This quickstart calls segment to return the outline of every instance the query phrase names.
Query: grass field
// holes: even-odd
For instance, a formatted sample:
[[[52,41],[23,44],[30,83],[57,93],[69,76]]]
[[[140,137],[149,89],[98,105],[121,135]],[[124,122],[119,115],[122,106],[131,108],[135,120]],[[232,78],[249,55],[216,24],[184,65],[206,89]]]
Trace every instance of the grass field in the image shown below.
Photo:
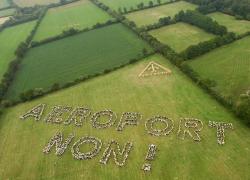
[[[246,37],[243,39],[235,42],[229,45],[219,48],[196,59],[192,61],[189,61],[192,68],[201,75],[201,77],[210,79],[216,81],[217,85],[215,89],[223,95],[227,97],[232,97],[235,101],[240,94],[245,92],[250,89],[250,37]]]
[[[13,60],[15,57],[14,53],[18,45],[23,41],[24,41],[29,34],[35,24],[34,20],[33,22],[30,22],[15,26],[7,28],[1,32],[0,33],[0,77],[1,80],[4,73],[5,73],[8,67],[9,62]]]
[[[9,5],[8,0],[0,0],[0,9],[3,8],[10,6]]]
[[[169,16],[172,17],[176,15],[179,11],[184,10],[194,10],[197,6],[193,4],[184,1],[180,1],[178,2],[177,2],[161,6],[144,10],[135,12],[133,13],[129,13],[129,14],[125,16],[136,23],[138,27],[151,24],[158,22],[158,21],[160,18]]]
[[[83,29],[88,27],[92,27],[94,25],[98,23],[103,23],[112,18],[105,12],[101,10],[90,2],[88,1],[81,1],[79,2],[78,2],[55,8],[49,10],[41,23],[37,32],[34,38],[35,41],[37,41],[50,37],[60,34],[65,30],[70,29],[68,28],[73,27],[79,29]]]
[[[14,14],[15,13],[15,9],[13,8],[14,9],[10,9],[2,10],[0,12],[0,17],[10,16]]]
[[[154,5],[155,4],[158,4],[157,0],[126,0],[127,1],[123,0],[99,0],[99,1],[108,6],[112,9],[117,10],[120,8],[123,9],[123,8],[127,8],[127,10],[128,10],[132,9],[130,8],[137,9],[137,5],[143,2],[145,6],[148,6],[149,2],[152,1]],[[171,0],[161,0],[161,3],[168,2]]]
[[[140,62],[103,76],[33,101],[22,104],[10,109],[6,110],[0,120],[0,176],[4,179],[115,179],[153,179],[202,179],[225,180],[246,179],[250,176],[249,165],[250,131],[244,126],[213,99],[201,90],[166,60],[159,55],[155,55]],[[67,126],[46,123],[42,120],[36,123],[32,118],[22,122],[18,117],[39,103],[47,103],[47,108],[42,119],[47,115],[53,105],[89,106],[94,112],[108,108],[112,109],[119,117],[124,112],[139,112],[144,116],[137,126],[127,126],[123,132],[117,132],[114,127],[103,130],[94,129],[90,124],[90,120],[85,121],[83,127],[77,128],[72,125]],[[100,138],[104,143],[99,155],[91,160],[82,161],[74,160],[69,149],[60,157],[56,157],[54,149],[49,155],[43,155],[42,150],[49,140],[58,130],[62,130],[65,136],[73,131],[77,136],[69,147],[80,137],[88,135]],[[98,163],[104,150],[111,139],[115,139],[122,145],[128,141],[132,141],[134,145],[127,160],[125,167],[117,167],[111,159],[106,166]],[[159,114],[172,118],[175,124],[173,132],[167,137],[153,137],[147,134],[144,128],[144,123],[148,118]],[[177,138],[178,123],[180,117],[191,117],[200,118],[205,126],[201,132],[202,141],[198,143],[189,138],[182,140]],[[139,79],[138,75],[150,61],[155,61],[173,71],[171,76],[156,76]],[[216,141],[216,130],[208,127],[208,120],[232,122],[235,130],[226,130],[226,142],[225,146],[219,146]],[[144,173],[141,169],[148,147],[152,143],[156,144],[158,148],[156,158],[152,163],[152,172]]]
[[[11,98],[18,96],[22,92],[34,88],[44,88],[46,89],[55,83],[65,84],[64,83],[73,81],[77,78],[95,74],[102,72],[106,69],[108,69],[128,63],[131,59],[142,55],[143,48],[147,48],[151,52],[151,48],[145,42],[141,40],[131,31],[120,24],[117,24],[80,34],[44,45],[30,50],[25,58],[22,62],[19,73],[18,73],[13,85],[8,93]]]
[[[195,26],[190,25],[185,23],[178,23],[176,24],[167,26],[154,30],[150,31],[149,33],[156,38],[161,42],[167,44],[177,52],[180,52],[184,50],[191,45],[194,45],[199,43],[200,42],[209,40],[216,36],[212,34],[208,33],[201,29]]]
[[[37,5],[47,5],[53,3],[57,3],[61,1],[57,0],[13,0],[18,6],[23,7],[29,7]]]
[[[232,16],[218,12],[214,13],[212,13],[208,15],[210,17],[215,20],[220,24],[226,26],[230,32],[234,32],[238,34],[242,34],[246,32],[250,31],[250,21],[242,20],[238,20],[233,16]]]

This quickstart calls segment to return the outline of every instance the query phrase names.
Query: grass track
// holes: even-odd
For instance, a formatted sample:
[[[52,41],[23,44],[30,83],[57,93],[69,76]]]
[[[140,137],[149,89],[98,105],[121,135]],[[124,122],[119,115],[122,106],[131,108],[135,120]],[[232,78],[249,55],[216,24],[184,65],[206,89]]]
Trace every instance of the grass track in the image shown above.
[[[214,100],[194,84],[173,66],[158,54],[136,64],[92,80],[33,101],[22,104],[8,110],[1,116],[0,125],[0,176],[4,179],[84,179],[123,179],[155,179],[211,179],[215,180],[246,179],[250,176],[249,165],[250,134],[249,129],[238,123],[236,119]],[[88,106],[94,111],[110,108],[120,116],[122,112],[129,111],[139,112],[143,114],[143,118],[137,127],[126,127],[123,133],[117,132],[114,127],[103,130],[98,130],[91,128],[89,120],[84,123],[83,127],[77,128],[73,126],[55,125],[47,124],[43,121],[37,122],[31,119],[24,121],[19,120],[20,115],[39,103],[46,103],[48,107],[45,112],[46,115],[52,106],[60,104],[74,106]],[[102,139],[104,143],[102,150],[95,159],[84,161],[78,161],[73,159],[69,149],[60,157],[56,157],[54,150],[47,156],[41,152],[48,139],[59,130],[63,130],[64,134],[75,132],[78,138],[87,134]],[[107,143],[112,138],[123,144],[128,141],[132,141],[134,146],[128,158],[126,166],[121,168],[117,167],[111,159],[106,167],[98,162]],[[183,140],[177,139],[176,135],[178,122],[180,117],[191,117],[200,118],[204,124],[204,128],[201,132],[202,140],[199,144],[189,139]],[[167,137],[152,137],[145,132],[144,123],[146,119],[159,114],[172,118],[175,122],[174,131]],[[232,122],[236,128],[232,131],[226,130],[226,145],[218,146],[216,140],[216,130],[208,128],[208,120]],[[139,79],[138,75],[150,61],[155,61],[172,70],[172,76],[157,76]],[[159,150],[155,159],[152,163],[152,173],[142,173],[141,167],[144,162],[148,144],[155,143]]]
[[[16,49],[19,44],[20,43],[25,40],[34,26],[35,24],[34,20],[33,22],[30,22],[15,26],[7,28],[1,32],[0,33],[0,76],[0,80],[6,71],[8,67],[9,62],[13,60],[15,58],[15,54],[14,53]]]
[[[208,78],[217,82],[215,89],[223,95],[227,97],[231,96],[235,101],[241,93],[245,93],[250,87],[250,45],[249,47],[250,41],[250,37],[246,37],[233,43],[229,45],[219,48],[196,59],[188,62],[192,68],[197,72],[204,78]]]
[[[137,5],[143,2],[146,7],[150,1],[154,2],[152,3],[154,4],[158,4],[157,1],[157,0],[125,0],[127,1],[123,0],[101,0],[99,1],[106,5],[110,7],[111,9],[118,10],[120,8],[127,8],[128,11],[132,6],[132,8],[137,9]],[[168,2],[171,0],[161,0],[161,3]]]
[[[218,23],[227,27],[229,31],[234,32],[237,34],[242,34],[246,32],[250,31],[250,21],[242,20],[238,20],[233,16],[232,16],[218,12],[214,13],[212,13],[208,15],[210,17],[218,22]]]
[[[208,33],[201,29],[195,26],[190,25],[185,23],[178,23],[176,24],[167,26],[154,30],[150,31],[149,33],[156,38],[161,42],[166,44],[178,52],[180,52],[184,50],[191,45],[194,45],[199,43],[200,42],[206,41],[211,39],[216,36],[212,34]]]
[[[138,38],[134,33],[120,24],[117,24],[80,34],[44,45],[30,50],[22,62],[21,66],[13,85],[10,89],[8,96],[15,99],[21,92],[36,88],[42,88],[46,89],[55,83],[65,84],[64,83],[73,81],[77,78],[95,74],[102,72],[106,69],[108,69],[128,63],[132,58],[136,58],[142,54],[142,49],[146,48],[151,52],[151,48],[143,41]],[[29,77],[31,73],[33,77]]]
[[[82,1],[55,8],[49,10],[46,15],[42,21],[36,34],[34,38],[35,41],[37,41],[60,34],[65,30],[70,29],[68,28],[73,27],[79,29],[89,28],[98,23],[103,23],[107,21],[112,18],[107,14],[107,13],[101,10],[93,4],[90,2],[86,0],[87,1]]]
[[[135,22],[138,27],[151,24],[158,22],[159,19],[163,17],[168,17],[166,16],[174,17],[179,11],[184,10],[184,11],[189,10],[194,10],[197,6],[193,4],[184,1],[181,1],[173,3],[165,5],[164,5],[157,7],[144,10],[135,12],[133,13],[129,13],[126,17],[131,20]]]

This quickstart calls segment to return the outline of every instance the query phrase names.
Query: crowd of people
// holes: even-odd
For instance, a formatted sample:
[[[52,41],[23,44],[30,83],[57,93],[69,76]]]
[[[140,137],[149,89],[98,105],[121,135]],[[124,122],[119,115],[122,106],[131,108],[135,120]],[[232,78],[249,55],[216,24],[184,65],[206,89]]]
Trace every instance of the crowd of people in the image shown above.
[[[99,152],[102,146],[102,141],[99,139],[94,137],[88,136],[81,138],[73,144],[71,151],[74,158],[78,160],[84,160],[91,159],[96,156]],[[89,144],[93,144],[94,146],[93,150],[85,153],[82,153],[80,150],[80,146],[85,143]]]
[[[181,118],[179,125],[178,136],[180,136],[183,140],[185,137],[187,133],[194,141],[201,141],[201,137],[200,137],[199,133],[202,129],[203,128],[203,124],[201,120],[194,118]],[[184,124],[184,128],[183,126]],[[190,130],[191,129],[193,130]],[[195,133],[192,133],[193,132]]]
[[[43,113],[45,106],[45,104],[40,104],[34,107],[23,115],[19,116],[21,117],[19,118],[23,120],[29,117],[34,117],[36,121],[40,120],[41,117]]]
[[[121,117],[120,122],[119,122],[117,127],[117,131],[122,131],[126,125],[138,125],[138,121],[141,120],[142,116],[140,113],[134,112],[124,112]]]
[[[157,136],[164,136],[169,135],[169,134],[173,129],[173,121],[170,119],[166,117],[162,116],[156,116],[150,119],[145,122],[145,127],[147,131],[150,135]],[[155,128],[154,125],[160,122],[165,124],[165,128],[159,129]]]
[[[218,129],[217,130],[217,140],[218,144],[222,145],[225,144],[225,129],[233,129],[233,125],[232,123],[228,123],[220,122],[209,121],[209,127],[214,128]]]
[[[87,117],[91,114],[91,110],[89,108],[81,107],[76,107],[70,114],[69,118],[64,122],[64,124],[68,125],[69,123],[70,125],[73,120],[76,127],[77,126],[79,127],[83,125],[83,121],[86,120]]]
[[[93,127],[99,129],[107,128],[111,126],[115,123],[116,118],[117,118],[115,113],[113,111],[109,110],[105,110],[97,112],[91,117],[92,125]],[[102,123],[97,120],[100,119],[101,116],[108,116],[109,120],[108,118],[108,122]]]
[[[115,159],[115,164],[119,166],[120,167],[124,166],[130,152],[133,146],[134,145],[130,142],[127,142],[125,145],[123,150],[120,149],[120,145],[114,140],[111,140],[107,147],[103,153],[102,157],[100,161],[102,164],[106,165],[112,153],[113,153],[114,161]],[[112,146],[116,146],[117,151],[115,151],[112,147]],[[121,158],[117,157],[120,156]]]

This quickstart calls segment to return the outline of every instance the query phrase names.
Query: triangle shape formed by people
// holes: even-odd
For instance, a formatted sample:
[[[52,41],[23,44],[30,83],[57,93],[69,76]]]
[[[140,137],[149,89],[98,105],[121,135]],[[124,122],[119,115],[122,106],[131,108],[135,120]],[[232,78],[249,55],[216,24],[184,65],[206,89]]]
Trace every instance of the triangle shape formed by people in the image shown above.
[[[139,77],[144,77],[158,75],[170,75],[172,73],[171,70],[168,69],[161,65],[157,63],[152,61],[152,62],[149,63],[145,68],[139,75]]]

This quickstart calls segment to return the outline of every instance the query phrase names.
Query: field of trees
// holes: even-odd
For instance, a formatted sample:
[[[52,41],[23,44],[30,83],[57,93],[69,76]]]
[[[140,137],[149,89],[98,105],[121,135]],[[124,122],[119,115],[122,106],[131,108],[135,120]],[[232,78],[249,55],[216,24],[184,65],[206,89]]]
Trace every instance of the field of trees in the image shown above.
[[[79,29],[90,28],[98,23],[103,23],[111,19],[112,19],[107,13],[101,10],[95,6],[90,2],[86,0],[87,1],[82,1],[55,8],[50,9],[47,13],[40,25],[40,26],[34,38],[35,41],[37,41],[51,37],[60,34],[65,30],[67,30],[71,28]]]
[[[188,62],[188,63],[194,70],[200,74],[203,79],[209,79],[215,81],[216,85],[213,88],[221,94],[226,97],[231,99],[236,102],[240,94],[244,94],[248,90],[250,90],[250,45],[250,37],[246,37],[231,44],[217,49],[200,57]]]
[[[15,13],[15,9],[11,8],[10,9],[2,10],[0,12],[0,19],[2,17],[9,16],[13,15]]]
[[[127,10],[131,10],[131,8],[133,9],[137,9],[139,4],[143,3],[143,5],[148,6],[148,5],[150,1],[155,5],[155,4],[159,4],[159,2],[162,3],[168,2],[171,0],[125,0],[127,1],[121,0],[100,0],[100,2],[104,3],[106,5],[115,10],[118,10],[120,8],[123,10],[125,7]]]
[[[170,16],[170,17],[174,17],[179,11],[184,10],[182,11],[189,10],[194,10],[197,6],[193,4],[184,1],[180,1],[178,2],[172,3],[165,5],[160,6],[153,8],[148,9],[140,11],[132,12],[134,13],[129,13],[129,14],[125,16],[130,20],[134,21],[138,27],[145,25],[154,24],[152,23],[157,23],[160,18]]]
[[[238,20],[233,16],[232,16],[218,12],[217,12],[207,15],[210,17],[218,22],[218,23],[227,27],[229,31],[234,32],[238,34],[242,34],[247,32],[250,31],[250,21],[244,20]]]
[[[180,52],[184,50],[191,45],[194,45],[204,41],[210,40],[211,38],[216,37],[212,34],[208,33],[201,29],[195,26],[180,22],[172,25],[161,27],[163,28],[156,29],[149,32],[152,36],[156,38],[161,42],[168,45],[172,48],[177,52]]]
[[[246,179],[250,175],[248,170],[249,158],[249,130],[236,119],[225,109],[193,83],[165,59],[159,55],[154,55],[134,65],[131,65],[111,73],[36,100],[19,105],[5,111],[0,122],[0,155],[0,176],[4,179],[10,178],[31,179],[39,177],[46,179],[54,178],[59,179],[115,179],[119,176],[119,179],[185,179],[189,177],[196,179],[232,179]],[[55,124],[45,123],[43,120],[53,106],[58,104],[68,106],[86,106],[95,112],[107,108],[117,113],[118,117],[124,112],[140,112],[143,116],[138,126],[127,126],[123,132],[116,131],[117,122],[111,128],[98,130],[92,127],[89,118],[84,122],[82,127],[76,127],[72,124],[68,126],[61,124]],[[42,150],[52,136],[61,129],[66,137],[73,131],[76,136],[74,142],[80,137],[88,134],[103,139],[104,146],[98,156],[90,160],[81,161],[74,160],[69,149],[60,157],[56,156],[54,148],[49,155],[43,154]],[[129,140],[135,145],[131,151],[124,167],[118,167],[111,158],[106,166],[98,163],[107,144],[112,139],[116,140],[122,145]],[[196,117],[203,121],[204,127],[201,133],[202,142],[195,142],[189,138],[182,140],[177,137],[179,117]],[[174,130],[169,136],[161,137],[153,137],[147,134],[144,128],[145,121],[155,115],[164,115],[174,120]],[[216,143],[216,129],[208,128],[208,120],[233,122],[235,130],[226,130],[226,144],[222,147]],[[151,60],[171,69],[172,74],[168,76],[154,76],[143,79],[138,78],[138,75]],[[156,144],[158,148],[156,159],[152,163],[152,172],[144,173],[141,169],[147,150],[147,146],[152,143]],[[22,122],[18,117],[40,103],[46,103],[47,107],[41,120],[36,122],[32,117]],[[88,147],[81,146],[83,151]]]
[[[23,7],[29,7],[37,5],[45,5],[53,3],[57,3],[61,1],[57,0],[13,0],[18,6]]]
[[[132,59],[142,56],[144,47],[149,51],[151,51],[150,47],[129,30],[120,24],[117,24],[83,33],[67,38],[50,43],[31,49],[21,64],[15,80],[8,93],[8,97],[12,99],[18,97],[21,93],[31,89],[38,88],[48,89],[50,87],[55,83],[63,84],[74,81],[76,79],[82,77],[87,77],[94,74],[101,73],[107,69],[112,69],[128,62]]]
[[[19,44],[20,43],[26,39],[26,38],[30,33],[35,24],[35,22],[29,22],[23,24],[7,28],[1,32],[0,33],[0,55],[0,78],[1,80],[4,73],[5,73],[8,67],[9,62],[13,60],[15,57],[15,51]]]

